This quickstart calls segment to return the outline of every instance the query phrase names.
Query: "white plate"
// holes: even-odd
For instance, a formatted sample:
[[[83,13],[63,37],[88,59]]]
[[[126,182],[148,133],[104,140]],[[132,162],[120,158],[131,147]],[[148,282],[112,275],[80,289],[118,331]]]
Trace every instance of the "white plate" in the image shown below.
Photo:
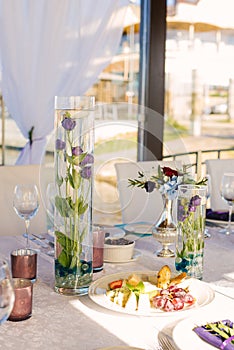
[[[144,350],[139,348],[128,346],[112,346],[110,347],[109,347],[98,349],[96,350]]]
[[[227,226],[228,222],[228,221],[219,220],[211,219],[206,219],[207,222],[209,223],[209,222],[214,224],[218,224],[217,225],[219,224],[222,225]],[[234,223],[234,221],[231,222]]]
[[[216,318],[208,319],[211,317],[207,315],[205,317],[196,319],[186,319],[178,323],[175,327],[173,331],[173,338],[174,342],[178,348],[178,349],[182,350],[186,350],[191,349],[191,343],[192,345],[192,349],[195,350],[213,350],[216,348],[215,347],[206,342],[199,337],[193,330],[194,327],[203,325],[207,323],[229,318],[230,317],[226,317],[215,319]]]
[[[143,281],[148,279],[149,276],[157,276],[157,271],[139,271],[129,272],[131,271],[127,271],[118,273],[105,276],[95,281],[90,285],[89,290],[89,297],[96,303],[101,306],[110,310],[127,314],[135,315],[150,316],[168,316],[177,315],[180,313],[188,312],[190,310],[195,310],[210,303],[214,298],[215,294],[213,290],[205,283],[199,280],[191,278],[186,280],[179,285],[185,287],[189,287],[190,292],[196,299],[196,304],[186,307],[182,310],[171,312],[165,312],[159,309],[153,308],[144,312],[134,311],[128,310],[110,301],[106,295],[106,291],[109,283],[115,280],[127,278],[133,273],[139,276]]]
[[[124,225],[124,229],[127,233],[136,234],[152,235],[152,232],[153,224],[129,224],[125,226]]]
[[[125,263],[135,261],[142,255],[141,251],[134,249],[133,255],[131,259],[126,260],[119,262],[121,261],[116,262],[111,260],[104,259],[104,262],[111,263]]]

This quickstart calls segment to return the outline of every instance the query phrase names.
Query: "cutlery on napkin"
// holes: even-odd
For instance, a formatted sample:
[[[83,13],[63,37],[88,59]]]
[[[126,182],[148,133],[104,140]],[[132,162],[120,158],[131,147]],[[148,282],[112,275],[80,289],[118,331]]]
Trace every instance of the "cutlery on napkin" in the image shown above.
[[[222,350],[234,350],[234,325],[232,321],[228,320],[221,320],[223,321],[212,322],[202,326],[198,326],[193,329],[196,334],[205,341],[210,344]]]

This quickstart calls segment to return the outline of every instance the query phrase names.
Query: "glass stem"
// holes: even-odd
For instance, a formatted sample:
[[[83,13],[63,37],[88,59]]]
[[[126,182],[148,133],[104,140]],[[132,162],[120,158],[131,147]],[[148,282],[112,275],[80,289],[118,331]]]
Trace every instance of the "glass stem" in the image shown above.
[[[233,208],[232,205],[229,205],[229,216],[227,228],[226,234],[230,234],[231,232],[231,225],[232,211]]]
[[[29,228],[30,220],[26,219],[25,220],[26,234],[27,239],[26,244],[26,248],[29,248]]]

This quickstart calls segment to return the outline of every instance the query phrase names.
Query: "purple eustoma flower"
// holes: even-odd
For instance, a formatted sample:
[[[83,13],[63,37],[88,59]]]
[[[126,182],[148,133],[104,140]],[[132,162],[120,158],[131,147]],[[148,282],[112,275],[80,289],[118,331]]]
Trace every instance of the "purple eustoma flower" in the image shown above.
[[[146,181],[144,186],[146,191],[146,192],[150,193],[154,190],[156,186],[155,182],[151,181]]]
[[[185,213],[184,206],[180,204],[178,204],[178,220],[183,222],[186,218],[187,217]]]
[[[75,146],[77,147],[72,147],[72,155],[74,156],[78,156],[83,153],[83,151],[81,147],[79,146]]]
[[[89,179],[91,177],[92,173],[92,168],[89,166],[85,167],[81,170],[81,171],[80,173],[82,178]]]
[[[65,117],[62,122],[62,125],[65,130],[70,131],[74,129],[76,125],[76,121],[70,118]]]
[[[196,211],[196,207],[200,205],[201,203],[201,198],[197,195],[195,195],[195,196],[191,198],[189,205],[189,209],[188,207],[189,212],[194,212]]]
[[[65,146],[65,142],[60,139],[57,139],[56,141],[55,148],[56,146],[56,150],[61,151],[59,150],[64,150],[66,145]]]
[[[199,206],[201,203],[201,197],[198,196],[200,195],[194,195],[196,196],[192,197],[191,202],[192,202],[194,206]]]
[[[188,211],[191,212],[196,212],[196,206],[195,206],[191,204],[189,204]]]
[[[92,154],[87,154],[85,157],[80,163],[81,166],[85,166],[85,165],[94,163],[94,158]]]

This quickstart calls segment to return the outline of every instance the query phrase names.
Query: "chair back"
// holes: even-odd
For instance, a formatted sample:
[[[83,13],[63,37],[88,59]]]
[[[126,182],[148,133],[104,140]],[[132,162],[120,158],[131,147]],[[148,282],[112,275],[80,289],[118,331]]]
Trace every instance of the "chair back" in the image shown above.
[[[234,158],[232,159],[209,159],[205,161],[207,174],[211,175],[210,176],[211,183],[210,204],[212,210],[215,211],[226,211],[228,210],[228,206],[222,198],[220,192],[220,188],[222,179],[222,175],[226,172],[230,172],[234,173]]]
[[[18,184],[33,184],[37,185],[39,193],[39,210],[35,217],[31,219],[29,232],[40,234],[39,233],[47,232],[47,216],[45,204],[46,202],[46,187],[49,182],[53,182],[54,176],[54,168],[41,165],[13,165],[11,166],[0,166],[0,191],[1,195],[0,200],[1,226],[0,224],[0,235],[22,235],[25,231],[25,223],[15,212],[13,206],[13,197],[14,187]]]
[[[154,223],[158,220],[163,209],[163,204],[162,197],[159,191],[155,190],[148,194],[144,189],[130,186],[128,180],[129,178],[133,179],[138,177],[138,172],[141,171],[148,175],[157,174],[158,166],[168,166],[175,169],[181,169],[183,164],[179,161],[142,161],[140,162],[135,162],[115,163],[115,167],[117,178],[117,183],[123,223],[146,222]]]

